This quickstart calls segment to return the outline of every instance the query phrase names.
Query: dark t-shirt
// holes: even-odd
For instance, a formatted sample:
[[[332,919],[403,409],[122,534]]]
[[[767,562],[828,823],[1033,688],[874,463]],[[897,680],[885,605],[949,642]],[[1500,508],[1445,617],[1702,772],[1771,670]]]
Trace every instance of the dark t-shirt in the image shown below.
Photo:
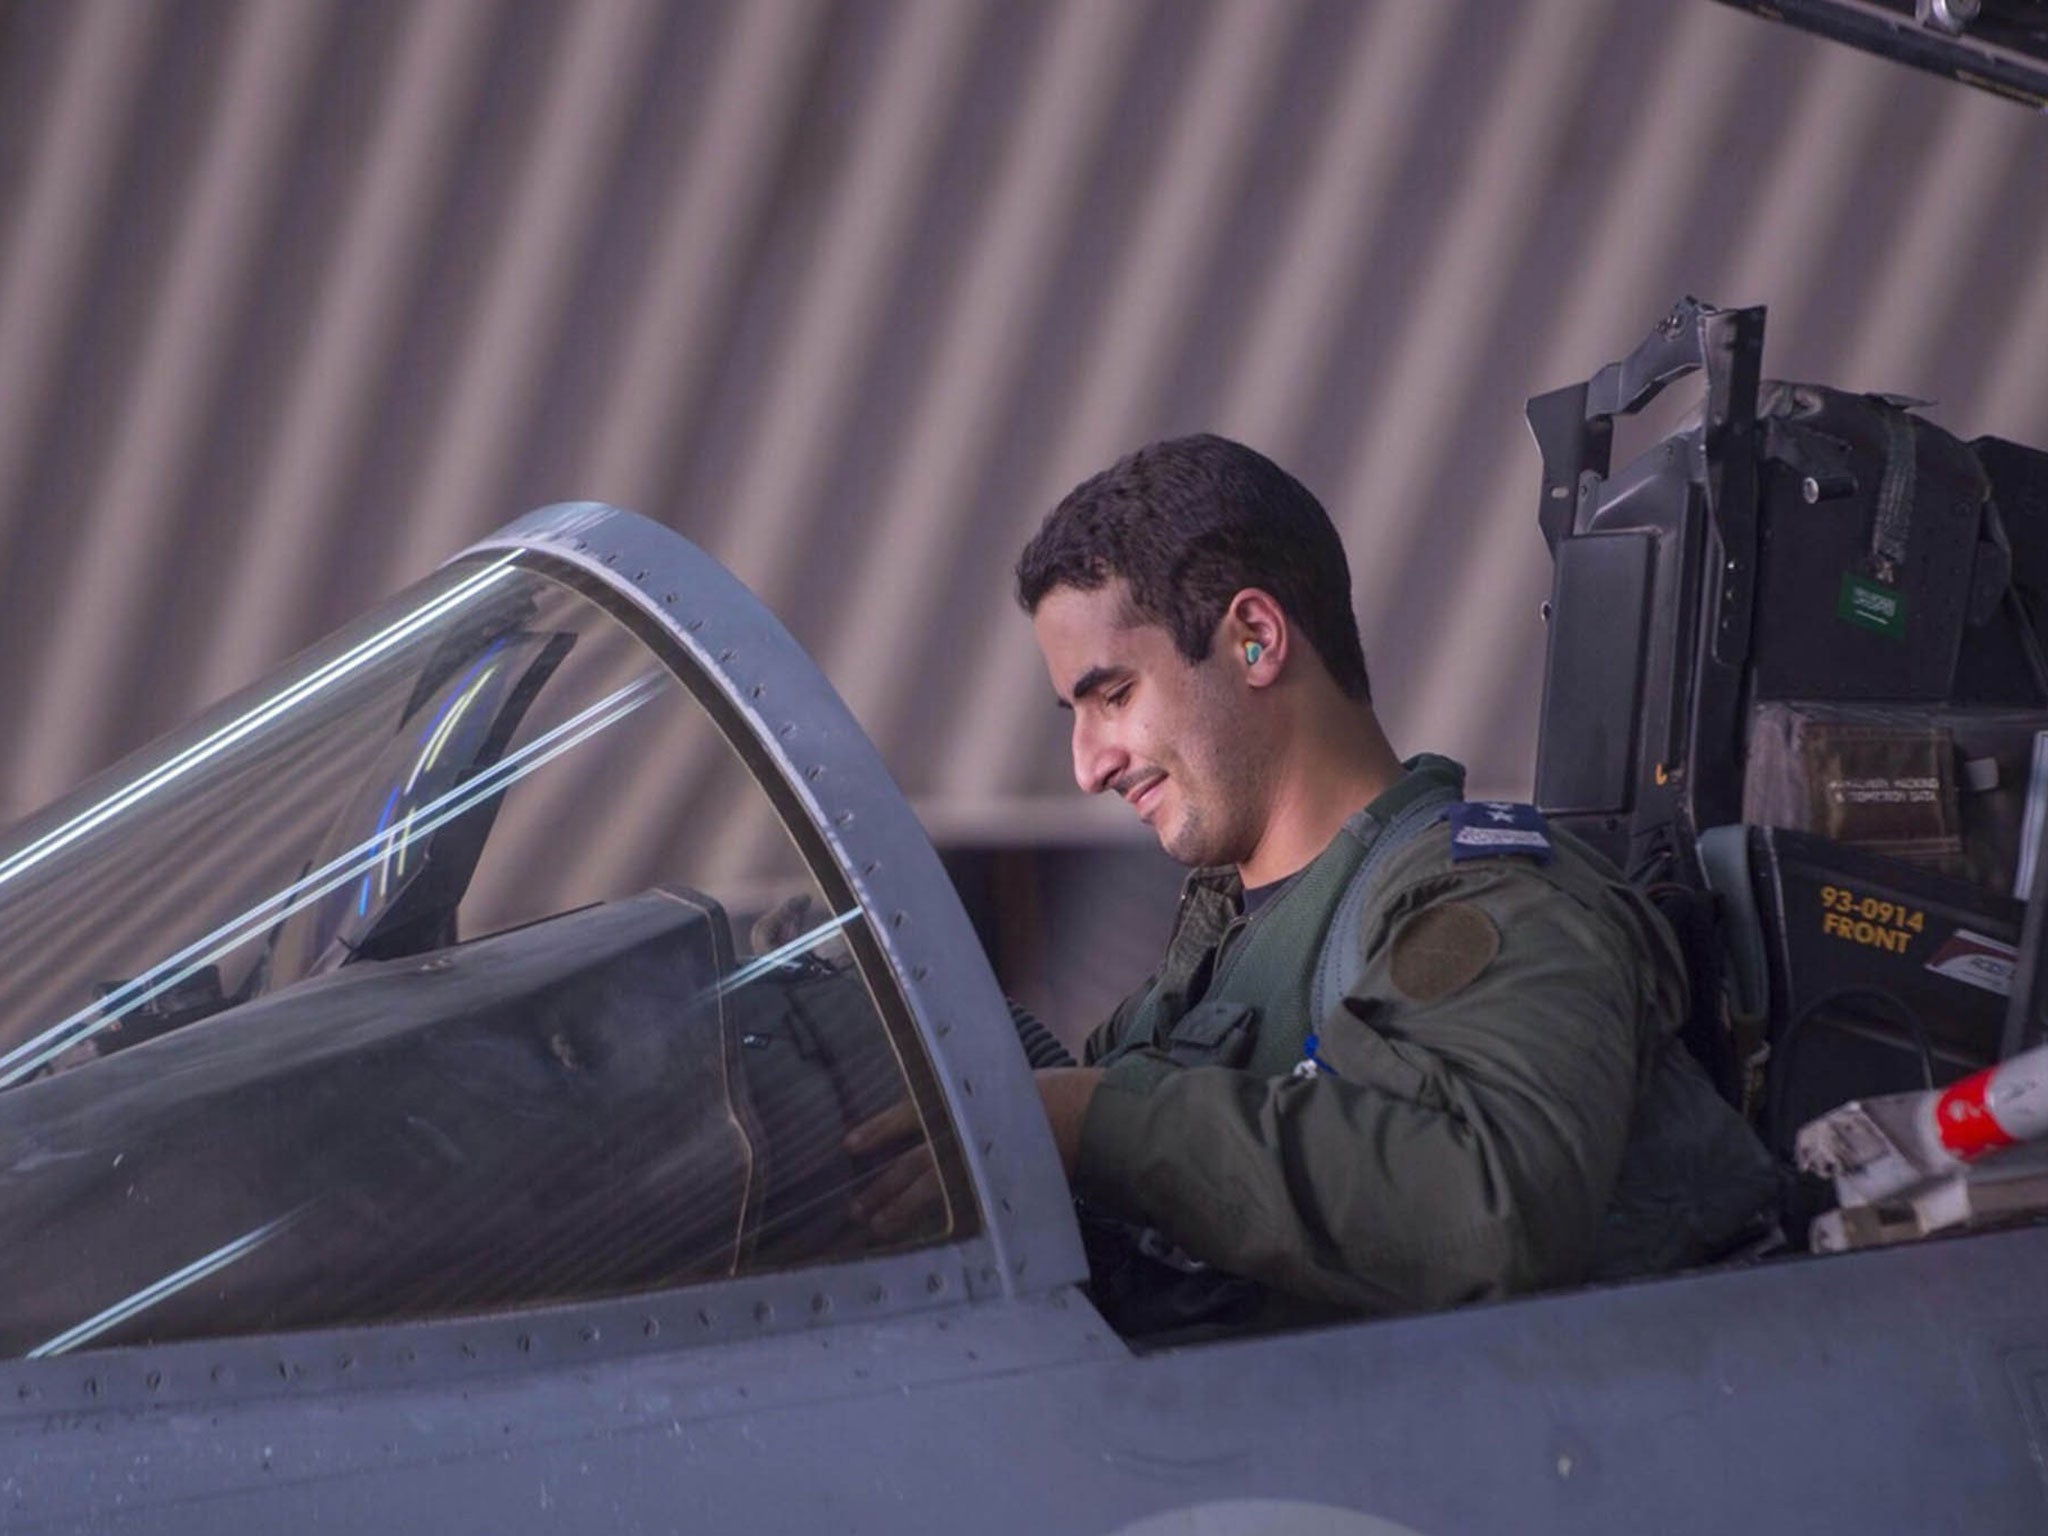
[[[1242,914],[1247,917],[1253,915],[1272,897],[1280,891],[1288,882],[1283,879],[1254,888],[1246,888],[1242,893]]]

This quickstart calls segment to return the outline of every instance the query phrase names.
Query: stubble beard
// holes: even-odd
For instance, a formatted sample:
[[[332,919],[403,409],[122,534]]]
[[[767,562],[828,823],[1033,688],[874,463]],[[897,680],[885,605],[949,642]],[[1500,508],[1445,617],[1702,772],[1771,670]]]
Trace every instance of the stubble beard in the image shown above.
[[[1199,868],[1244,863],[1256,849],[1269,775],[1266,753],[1230,708],[1217,710],[1218,730],[1196,750],[1191,750],[1168,778],[1179,800],[1179,816],[1171,829],[1160,828],[1160,847],[1179,864]]]
[[[1182,813],[1177,823],[1170,831],[1162,829],[1160,839],[1162,850],[1177,862],[1190,867],[1201,867],[1216,861],[1205,856],[1205,850],[1202,842],[1203,818],[1198,808],[1183,801]]]

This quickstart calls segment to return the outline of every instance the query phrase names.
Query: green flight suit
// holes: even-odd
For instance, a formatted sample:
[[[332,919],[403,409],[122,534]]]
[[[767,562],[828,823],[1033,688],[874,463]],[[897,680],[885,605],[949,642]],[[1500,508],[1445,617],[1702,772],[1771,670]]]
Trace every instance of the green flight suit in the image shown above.
[[[1308,1316],[1324,1310],[1391,1312],[1441,1306],[1695,1260],[1733,1237],[1771,1197],[1769,1159],[1677,1042],[1687,995],[1682,959],[1666,924],[1611,866],[1576,840],[1555,832],[1550,863],[1510,855],[1455,862],[1441,821],[1389,853],[1365,894],[1360,930],[1357,978],[1325,1018],[1308,1020],[1311,978],[1344,887],[1375,832],[1419,796],[1460,794],[1464,770],[1444,758],[1422,757],[1352,827],[1246,919],[1233,869],[1190,875],[1164,966],[1089,1040],[1084,1059],[1107,1067],[1084,1122],[1074,1189],[1097,1208],[1159,1231],[1208,1265],[1261,1282]],[[1322,1071],[1297,1073],[1312,1022]]]

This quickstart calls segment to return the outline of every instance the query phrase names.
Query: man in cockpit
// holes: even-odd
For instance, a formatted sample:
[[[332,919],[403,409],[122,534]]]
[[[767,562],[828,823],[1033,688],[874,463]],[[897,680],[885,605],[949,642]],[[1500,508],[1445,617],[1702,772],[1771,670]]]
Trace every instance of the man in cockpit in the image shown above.
[[[1464,801],[1461,767],[1439,756],[1397,757],[1375,714],[1339,537],[1312,493],[1251,448],[1205,434],[1146,446],[1080,485],[1053,510],[1021,556],[1016,579],[1061,708],[1071,713],[1074,776],[1086,793],[1118,793],[1190,874],[1162,964],[1088,1040],[1082,1064],[1037,1074],[1054,1137],[1077,1196],[1169,1252],[1180,1270],[1210,1269],[1255,1284],[1268,1318],[1419,1309],[1701,1261],[1756,1228],[1774,1193],[1769,1158],[1678,1044],[1689,989],[1670,929],[1612,866],[1526,806]]]

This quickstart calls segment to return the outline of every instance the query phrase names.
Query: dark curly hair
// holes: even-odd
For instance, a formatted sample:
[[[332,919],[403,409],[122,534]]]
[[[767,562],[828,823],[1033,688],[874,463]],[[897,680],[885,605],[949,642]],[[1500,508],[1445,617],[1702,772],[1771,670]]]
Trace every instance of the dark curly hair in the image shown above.
[[[1250,586],[1270,593],[1312,646],[1339,688],[1349,697],[1370,701],[1369,677],[1350,597],[1348,570],[1339,535],[1315,496],[1271,460],[1244,445],[1209,433],[1148,444],[1076,487],[1053,510],[1024,550],[1016,568],[1016,598],[1028,614],[1057,586],[1092,591],[1121,576],[1128,584],[1136,621],[1162,624],[1189,663],[1202,662],[1232,596]]]

